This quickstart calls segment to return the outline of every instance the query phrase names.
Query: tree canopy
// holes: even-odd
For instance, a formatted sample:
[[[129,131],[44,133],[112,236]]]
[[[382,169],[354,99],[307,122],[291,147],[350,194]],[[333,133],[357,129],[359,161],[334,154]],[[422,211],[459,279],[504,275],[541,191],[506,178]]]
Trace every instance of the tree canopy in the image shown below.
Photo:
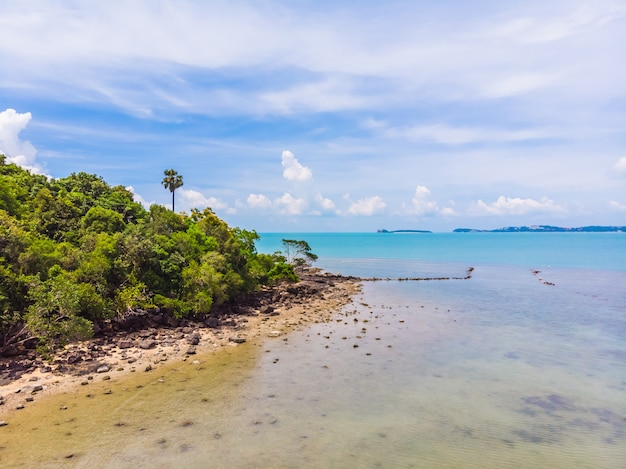
[[[175,190],[183,186],[183,177],[177,173],[174,169],[168,169],[164,171],[165,178],[162,181],[163,186],[167,189],[172,193],[172,211],[175,212],[175,206],[174,201]]]
[[[261,254],[256,252],[255,242],[259,237],[256,232],[230,227],[209,208],[178,214],[159,205],[153,205],[147,210],[133,200],[132,193],[120,186],[111,186],[98,176],[80,172],[61,179],[49,179],[11,164],[0,154],[0,355],[24,340],[37,340],[42,348],[50,350],[70,340],[90,336],[97,325],[134,310],[168,312],[177,317],[204,315],[219,305],[231,302],[265,285],[284,280],[297,280],[293,267],[282,254]],[[168,187],[172,192],[182,185],[182,178],[173,169]]]

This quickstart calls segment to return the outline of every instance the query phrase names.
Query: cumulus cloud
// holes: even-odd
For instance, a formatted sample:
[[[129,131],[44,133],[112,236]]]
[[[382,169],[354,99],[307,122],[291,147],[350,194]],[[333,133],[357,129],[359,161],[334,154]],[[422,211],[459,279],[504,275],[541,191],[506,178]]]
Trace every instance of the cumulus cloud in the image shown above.
[[[322,211],[327,212],[333,212],[337,213],[335,203],[330,199],[323,197],[321,193],[317,193],[319,194],[316,194],[315,199],[316,204],[320,207]]]
[[[206,197],[201,193],[195,190],[185,189],[178,189],[176,192],[179,196],[180,203],[187,208],[203,208],[208,207],[215,209],[228,210],[228,204],[215,197]]]
[[[0,153],[4,153],[7,157],[7,163],[14,163],[23,168],[39,174],[42,172],[40,167],[35,163],[35,159],[37,151],[33,145],[29,142],[20,140],[19,134],[28,124],[32,117],[31,112],[23,113],[18,113],[13,109],[7,109],[0,113]]]
[[[474,209],[478,214],[495,215],[522,215],[539,212],[565,212],[564,208],[558,205],[552,200],[545,197],[538,201],[530,198],[523,199],[518,197],[515,198],[500,196],[495,203],[488,204],[479,199],[475,204]]]
[[[312,179],[312,171],[308,167],[301,165],[292,152],[286,150],[282,152],[282,165],[284,169],[283,174],[284,178],[291,181],[306,181]]]
[[[370,216],[385,209],[386,205],[383,200],[380,196],[372,196],[360,200],[351,204],[347,212],[352,215],[361,215]]]
[[[281,213],[291,215],[298,215],[302,214],[306,207],[307,203],[304,199],[300,198],[295,198],[289,193],[284,193],[283,196],[275,200],[275,205],[281,208]]]
[[[621,175],[626,176],[626,157],[621,157],[615,164],[613,168],[615,172],[619,175]]]
[[[262,209],[267,209],[271,207],[272,203],[269,198],[262,194],[249,194],[246,200],[249,207],[253,208]]]
[[[412,200],[412,207],[411,212],[418,215],[432,214],[438,211],[438,204],[434,201],[430,200],[431,195],[431,191],[426,187],[418,184],[415,191],[415,195]]]
[[[126,190],[130,191],[133,195],[133,200],[136,202],[140,203],[144,208],[148,209],[154,202],[149,202],[145,200],[142,196],[136,193],[134,187],[132,186],[128,186],[127,185]]]

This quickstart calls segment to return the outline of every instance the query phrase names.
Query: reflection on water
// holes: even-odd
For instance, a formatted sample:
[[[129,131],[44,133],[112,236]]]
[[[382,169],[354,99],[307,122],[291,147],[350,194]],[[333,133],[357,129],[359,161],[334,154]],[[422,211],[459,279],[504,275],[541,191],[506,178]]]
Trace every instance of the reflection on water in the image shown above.
[[[588,283],[575,272],[551,272],[554,287],[544,285],[526,269],[477,269],[472,281],[424,282],[379,282],[366,284],[363,292],[336,320],[258,344],[247,344],[201,360],[201,364],[186,363],[137,375],[124,382],[91,384],[72,394],[37,403],[0,430],[0,464],[4,467],[138,467],[547,467],[623,467],[626,460],[626,334],[621,290],[602,281]]]

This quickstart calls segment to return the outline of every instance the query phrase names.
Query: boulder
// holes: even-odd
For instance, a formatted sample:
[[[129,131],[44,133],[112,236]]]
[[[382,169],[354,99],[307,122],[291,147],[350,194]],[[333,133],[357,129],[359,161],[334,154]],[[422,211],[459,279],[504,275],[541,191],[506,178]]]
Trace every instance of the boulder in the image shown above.
[[[209,317],[206,321],[206,325],[210,328],[217,328],[220,326],[220,322],[218,318],[214,317]]]
[[[152,339],[145,339],[140,342],[139,343],[139,348],[144,349],[150,349],[155,347],[158,345],[156,341]]]
[[[200,333],[196,332],[194,332],[187,337],[187,342],[191,345],[197,345],[200,343],[201,337]]]

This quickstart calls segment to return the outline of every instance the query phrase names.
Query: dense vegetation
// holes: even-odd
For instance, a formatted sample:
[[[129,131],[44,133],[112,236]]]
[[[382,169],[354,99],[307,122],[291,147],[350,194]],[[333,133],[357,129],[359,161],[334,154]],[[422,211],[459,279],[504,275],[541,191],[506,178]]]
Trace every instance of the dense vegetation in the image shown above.
[[[121,186],[110,187],[101,177],[84,173],[72,174],[66,178],[49,180],[45,176],[33,174],[13,164],[7,164],[4,156],[0,154],[0,355],[23,340],[37,341],[41,349],[49,350],[68,341],[90,336],[97,325],[137,309],[168,311],[177,317],[207,314],[215,306],[232,301],[265,285],[284,279],[297,280],[292,264],[280,253],[270,255],[257,253],[254,246],[258,236],[255,232],[230,227],[210,210],[192,210],[190,214],[178,214],[159,205],[152,205],[148,211],[133,200],[132,193]]]

